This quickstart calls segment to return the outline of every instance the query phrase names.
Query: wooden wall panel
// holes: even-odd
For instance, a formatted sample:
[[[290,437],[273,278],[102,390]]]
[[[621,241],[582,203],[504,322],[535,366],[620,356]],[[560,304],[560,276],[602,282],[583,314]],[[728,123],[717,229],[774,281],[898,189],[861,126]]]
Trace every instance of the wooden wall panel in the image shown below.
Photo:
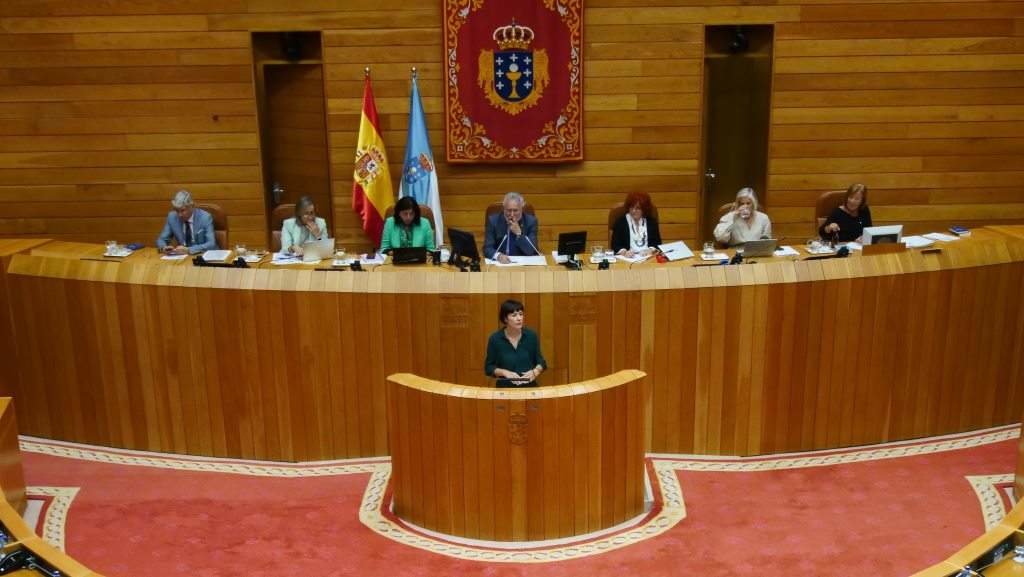
[[[648,190],[661,210],[664,237],[698,241],[704,25],[753,23],[776,25],[768,190],[760,192],[780,236],[802,239],[811,234],[816,195],[858,181],[868,184],[878,222],[905,222],[909,231],[1024,220],[1022,205],[1024,130],[1024,13],[1019,2],[741,2],[641,1],[587,0],[585,15],[586,161],[577,165],[534,167],[450,166],[437,159],[446,224],[481,233],[483,208],[509,190],[521,191],[540,212],[542,245],[549,248],[559,232],[585,228],[595,241],[606,242],[605,211],[630,190]],[[219,203],[227,210],[233,239],[260,246],[266,237],[250,41],[250,32],[289,29],[322,31],[333,211],[327,216],[337,237],[352,250],[368,246],[350,205],[352,163],[362,91],[362,67],[373,66],[374,88],[393,175],[398,173],[404,150],[410,67],[416,66],[435,153],[443,152],[440,2],[356,1],[277,2],[269,0],[163,2],[4,1],[0,13],[0,236],[35,236],[96,241],[111,237],[152,243],[172,192],[186,186],[201,200]]]
[[[488,387],[482,364],[500,302],[511,295],[525,302],[528,324],[538,332],[549,369],[541,379],[544,385],[584,381],[632,367],[648,373],[649,397],[635,400],[651,415],[637,441],[654,452],[749,455],[840,447],[938,435],[1016,422],[1024,408],[1024,308],[1018,293],[1024,278],[1024,226],[977,230],[971,238],[944,245],[940,254],[913,252],[821,261],[779,261],[729,267],[694,267],[692,262],[576,272],[550,269],[463,274],[436,267],[356,273],[293,268],[214,269],[133,257],[122,263],[84,259],[73,243],[55,243],[11,258],[6,280],[14,352],[0,376],[17,398],[20,427],[25,434],[143,450],[289,461],[304,461],[388,454],[385,381],[390,374],[413,371],[433,380]],[[498,476],[493,453],[480,452],[463,463],[479,473],[464,489],[486,503],[512,492],[512,480]],[[603,417],[600,405],[584,411],[562,406],[557,414],[575,423],[572,432],[558,430],[559,453],[572,454],[572,439],[587,437]],[[523,526],[496,526],[493,512],[466,510],[465,531],[484,536],[516,537]],[[476,436],[499,432],[490,411],[463,409],[446,422]],[[447,444],[452,455],[468,453],[458,430],[429,427],[434,437],[415,436],[422,453]],[[528,534],[565,533],[567,526],[589,526],[595,519],[552,512],[551,526],[525,526]],[[560,482],[584,493],[600,471],[559,471]],[[400,418],[428,423],[448,407],[409,405]],[[618,504],[593,503],[593,511],[618,510]]]

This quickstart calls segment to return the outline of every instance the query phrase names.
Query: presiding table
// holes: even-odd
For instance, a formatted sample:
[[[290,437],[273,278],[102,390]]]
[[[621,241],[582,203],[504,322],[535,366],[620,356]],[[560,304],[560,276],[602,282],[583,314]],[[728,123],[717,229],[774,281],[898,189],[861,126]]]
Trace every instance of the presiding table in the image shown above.
[[[587,381],[628,368],[644,371],[650,391],[643,447],[652,452],[751,455],[838,447],[937,435],[1017,422],[1024,410],[1024,226],[976,228],[970,238],[935,245],[942,250],[819,260],[765,258],[737,266],[695,266],[694,260],[665,264],[613,265],[612,270],[567,271],[561,267],[491,268],[481,273],[457,273],[446,266],[378,267],[368,272],[324,272],[308,265],[276,266],[265,263],[250,269],[193,267],[189,261],[163,262],[151,248],[124,259],[103,259],[101,246],[41,240],[0,240],[0,342],[7,353],[0,371],[0,393],[14,396],[23,434],[132,449],[286,461],[304,461],[389,454],[385,377],[408,372],[439,382],[491,386],[483,371],[484,350],[501,302],[511,297],[525,302],[526,324],[538,332],[549,369],[540,380],[543,386]]]

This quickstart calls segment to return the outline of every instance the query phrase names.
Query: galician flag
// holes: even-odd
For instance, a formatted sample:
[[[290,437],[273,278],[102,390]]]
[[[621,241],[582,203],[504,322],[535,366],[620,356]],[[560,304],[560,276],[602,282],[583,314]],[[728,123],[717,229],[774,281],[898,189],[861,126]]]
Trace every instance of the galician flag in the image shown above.
[[[410,100],[409,127],[399,196],[411,196],[421,205],[429,206],[434,216],[436,246],[443,244],[444,229],[439,196],[439,188],[422,105],[418,90],[415,68],[412,75],[412,84]]]
[[[369,70],[367,67],[365,77],[364,93],[360,127],[355,157],[353,192],[353,209],[361,216],[363,230],[376,247],[380,246],[386,210],[394,204],[394,192],[389,173],[387,158],[383,141],[380,133],[378,116],[372,93]]]

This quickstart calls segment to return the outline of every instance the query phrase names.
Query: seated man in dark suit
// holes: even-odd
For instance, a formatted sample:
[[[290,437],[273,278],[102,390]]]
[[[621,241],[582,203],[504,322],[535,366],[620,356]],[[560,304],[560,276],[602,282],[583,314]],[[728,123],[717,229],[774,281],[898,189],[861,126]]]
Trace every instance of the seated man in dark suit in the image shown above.
[[[207,212],[194,206],[193,200],[189,191],[183,189],[177,192],[171,202],[173,210],[168,213],[164,227],[156,241],[157,249],[161,252],[168,254],[197,254],[218,248],[214,230],[213,217]]]
[[[541,254],[537,246],[537,218],[522,211],[525,203],[522,195],[516,192],[508,192],[503,199],[503,212],[491,216],[486,223],[484,249],[485,257],[504,263],[509,263],[509,256],[531,256]]]

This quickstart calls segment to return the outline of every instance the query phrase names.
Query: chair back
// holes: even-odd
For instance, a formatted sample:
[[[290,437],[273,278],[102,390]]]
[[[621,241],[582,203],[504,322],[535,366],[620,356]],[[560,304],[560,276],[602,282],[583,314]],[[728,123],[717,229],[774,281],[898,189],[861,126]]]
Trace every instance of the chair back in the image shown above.
[[[227,215],[220,205],[212,203],[197,203],[195,206],[209,213],[212,217],[216,241],[219,249],[228,249],[228,234]]]
[[[486,230],[486,225],[492,215],[503,212],[503,202],[495,202],[488,206],[485,212],[485,220],[484,225]],[[524,203],[522,210],[523,213],[535,216],[535,211],[532,205],[528,203]]]
[[[287,204],[281,204],[274,208],[271,214],[271,235],[272,242],[271,250],[274,252],[280,252],[281,248],[281,231],[284,221],[294,216],[295,208],[295,203],[289,203]]]
[[[619,202],[609,210],[608,221],[608,246],[611,246],[615,223],[627,213],[627,210],[623,202]],[[657,207],[652,204],[650,212],[651,217],[660,222],[658,215]]]
[[[846,192],[846,190],[832,190],[824,193],[820,195],[817,201],[815,209],[815,219],[816,221],[814,234],[817,234],[818,229],[824,224],[830,214],[843,203]]]
[[[428,206],[424,205],[419,205],[421,218],[426,218],[430,223],[432,230],[437,231],[432,209]],[[385,221],[394,214],[394,205],[391,205],[386,209],[384,217]]]
[[[728,213],[735,209],[735,202],[729,202],[719,207],[718,212],[718,218],[720,219]]]

